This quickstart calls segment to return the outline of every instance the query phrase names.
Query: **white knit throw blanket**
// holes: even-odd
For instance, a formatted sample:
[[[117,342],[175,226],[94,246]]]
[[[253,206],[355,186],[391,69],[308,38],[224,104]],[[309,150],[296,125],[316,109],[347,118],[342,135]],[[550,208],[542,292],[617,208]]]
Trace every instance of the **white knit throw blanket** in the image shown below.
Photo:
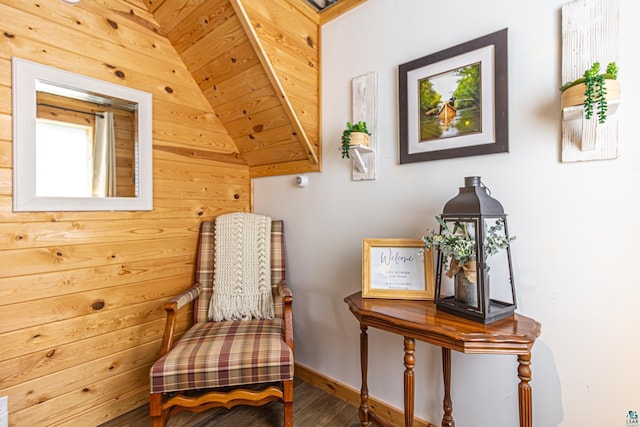
[[[233,213],[217,217],[215,225],[214,288],[208,314],[210,320],[218,321],[225,320],[247,320],[253,318],[274,318],[274,306],[272,297],[270,263],[270,247],[271,219],[267,216],[245,213]]]

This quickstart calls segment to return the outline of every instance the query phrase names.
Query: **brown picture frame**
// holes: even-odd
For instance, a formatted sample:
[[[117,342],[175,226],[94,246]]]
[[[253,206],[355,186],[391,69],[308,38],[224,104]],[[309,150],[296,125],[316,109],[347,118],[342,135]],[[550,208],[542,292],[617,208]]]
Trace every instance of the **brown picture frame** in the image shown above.
[[[424,249],[424,243],[419,239],[409,239],[367,238],[362,241],[362,297],[368,298],[410,299],[419,300],[433,300],[435,288],[432,251]],[[423,254],[419,253],[424,250]]]
[[[507,28],[400,65],[399,66],[399,132],[400,164],[504,152],[509,152],[508,133],[508,74],[507,51]],[[423,101],[425,97],[421,91],[420,82],[462,69],[477,64],[480,68],[480,76],[477,85],[481,92],[472,100],[472,105],[465,107],[466,110],[479,109],[477,123],[468,129],[468,120],[460,120],[444,125],[438,118],[445,104],[458,101],[455,97],[447,98],[448,94],[441,94],[441,102],[431,110],[426,110]],[[436,113],[434,120],[440,124],[442,136],[423,140],[423,124],[426,120],[423,116]],[[450,126],[453,132],[448,132]]]

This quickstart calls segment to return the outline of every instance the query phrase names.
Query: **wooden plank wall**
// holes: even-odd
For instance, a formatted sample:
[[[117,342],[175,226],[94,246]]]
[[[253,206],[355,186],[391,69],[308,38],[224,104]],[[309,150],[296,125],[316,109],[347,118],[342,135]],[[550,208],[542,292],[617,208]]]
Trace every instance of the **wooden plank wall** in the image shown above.
[[[170,43],[158,33],[156,24],[141,0],[117,0],[83,1],[77,6],[68,6],[57,0],[0,0],[0,195],[0,396],[9,395],[10,426],[94,426],[143,404],[148,400],[148,368],[157,355],[164,322],[163,303],[192,284],[198,223],[222,213],[251,210],[251,186],[248,167],[234,155],[237,150]],[[153,93],[154,209],[148,212],[60,212],[12,213],[12,117],[11,56],[18,57]],[[181,317],[182,329],[189,319]]]

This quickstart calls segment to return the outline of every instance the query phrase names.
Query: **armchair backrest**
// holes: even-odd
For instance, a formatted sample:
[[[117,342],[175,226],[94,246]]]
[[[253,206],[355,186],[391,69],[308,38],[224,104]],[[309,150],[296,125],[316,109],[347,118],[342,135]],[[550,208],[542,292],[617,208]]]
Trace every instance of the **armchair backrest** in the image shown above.
[[[196,264],[196,272],[195,281],[201,285],[201,291],[199,296],[194,305],[194,323],[207,322],[209,303],[213,294],[214,263],[215,245],[215,223],[212,221],[205,221],[201,223]],[[271,279],[272,287],[277,287],[281,281],[286,279],[285,270],[285,255],[283,229],[283,220],[273,220],[271,227]],[[282,315],[282,308],[275,300],[275,315],[281,317]]]

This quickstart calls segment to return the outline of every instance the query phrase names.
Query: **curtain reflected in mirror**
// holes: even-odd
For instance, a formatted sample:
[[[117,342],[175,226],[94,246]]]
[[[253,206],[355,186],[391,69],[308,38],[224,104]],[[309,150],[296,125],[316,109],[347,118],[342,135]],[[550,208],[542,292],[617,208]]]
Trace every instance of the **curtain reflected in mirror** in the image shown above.
[[[116,163],[115,140],[115,133],[113,113],[109,112],[104,112],[101,114],[96,115],[96,127],[93,150],[93,177],[92,181],[93,191],[93,196],[102,197],[112,197],[117,196],[116,189]]]

